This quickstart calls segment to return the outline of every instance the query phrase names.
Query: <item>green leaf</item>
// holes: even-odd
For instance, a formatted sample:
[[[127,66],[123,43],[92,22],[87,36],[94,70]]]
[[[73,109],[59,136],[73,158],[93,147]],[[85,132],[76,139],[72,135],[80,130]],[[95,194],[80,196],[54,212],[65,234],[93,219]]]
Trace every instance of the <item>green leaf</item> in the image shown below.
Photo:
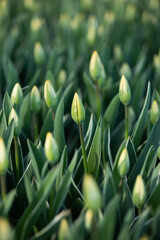
[[[29,131],[30,133],[31,123],[31,117],[30,102],[30,93],[28,93],[24,98],[22,104],[20,108],[20,120],[23,128],[27,134],[27,136]]]
[[[129,236],[129,231],[128,231],[130,227],[131,223],[133,219],[133,213],[131,208],[130,211],[129,209],[125,216],[122,227],[121,226],[120,232],[117,239],[120,240],[124,240],[126,237],[127,235],[128,239],[130,239]]]
[[[107,162],[105,172],[104,184],[103,189],[103,207],[105,208],[107,205],[116,194],[116,190],[113,177],[112,173],[108,164]]]
[[[147,202],[148,203],[146,204],[151,206],[154,213],[156,212],[156,210],[160,205],[159,199],[160,193],[160,184],[158,179],[158,183],[155,189],[151,194],[150,197]]]
[[[11,147],[11,145],[14,135],[14,131],[15,127],[14,120],[12,120],[5,133],[4,134],[3,138],[4,138],[5,143],[7,147],[7,151],[9,152]]]
[[[86,72],[83,74],[84,83],[85,81],[86,88],[88,95],[90,104],[93,110],[96,112],[96,97],[95,99],[96,93],[96,89],[91,79]]]
[[[16,195],[16,190],[13,190],[7,194],[4,199],[4,206],[3,210],[2,215],[5,215],[6,216],[9,212],[12,205],[15,197]]]
[[[4,96],[3,103],[3,107],[5,114],[7,122],[9,117],[10,112],[12,109],[12,103],[9,96],[7,92],[6,92]]]
[[[159,183],[160,181],[160,163],[159,163],[154,170],[152,175],[151,178],[150,189],[151,195]]]
[[[27,239],[27,238],[29,234],[32,230],[34,225],[38,219],[40,215],[44,209],[45,203],[49,196],[54,185],[56,177],[57,171],[57,167],[55,167],[48,173],[41,185],[39,189],[36,193],[32,201],[23,214],[20,221],[19,222],[16,227],[15,232],[18,239],[23,240]]]
[[[111,153],[110,144],[110,129],[109,125],[105,128],[103,138],[103,159],[105,163],[109,161],[111,169],[112,167],[113,169],[113,162]]]
[[[52,132],[53,128],[53,121],[51,109],[49,109],[45,119],[42,126],[40,133],[40,136],[39,137],[42,142],[43,143],[44,143],[47,132],[50,132],[48,131]]]
[[[63,122],[64,108],[64,98],[62,98],[60,102],[56,111],[56,113],[54,123],[54,135],[60,150],[60,152],[62,152],[64,148],[65,144],[64,126]]]
[[[117,215],[118,215],[119,201],[119,196],[115,196],[109,203],[106,208],[103,219],[100,221],[99,226],[99,234],[98,239],[101,240],[106,240],[106,236],[107,236],[107,240],[110,240],[114,239],[115,230]]]
[[[63,178],[61,182],[61,184],[56,194],[53,205],[53,216],[55,216],[58,212],[60,209],[60,208],[64,201],[68,192],[72,179],[72,175],[76,164],[77,163],[78,151],[76,151],[70,164],[66,173]]]
[[[36,176],[39,183],[41,182],[41,178],[40,175],[43,168],[44,162],[45,164],[45,159],[43,157],[40,152],[28,138],[27,142],[29,150],[30,156],[32,161],[31,162],[32,165]]]
[[[131,237],[132,235],[131,239],[136,240],[140,239],[141,235],[142,237],[145,232],[146,234],[146,230],[144,226],[144,225],[146,221],[149,217],[150,212],[150,208],[148,207],[147,207],[138,218],[136,222],[135,224],[134,222],[133,228],[131,230]]]
[[[3,67],[5,76],[8,86],[8,92],[10,93],[12,89],[17,82],[19,82],[19,79],[17,70],[14,65],[12,61],[6,56],[4,56],[3,59]]]
[[[150,134],[148,139],[143,150],[140,155],[137,161],[128,178],[128,183],[131,189],[132,189],[135,180],[137,176],[140,172],[143,166],[146,156],[148,152],[148,150],[152,145],[155,149],[155,151],[156,151],[159,145],[160,135],[160,121],[159,119],[153,127]]]
[[[96,175],[97,174],[100,162],[101,154],[101,135],[102,123],[102,119],[100,118],[97,125],[95,132],[90,149],[87,160],[88,164],[88,172],[94,174],[92,175]]]
[[[67,148],[65,145],[65,147],[62,154],[60,161],[59,171],[57,175],[56,184],[56,191],[57,191],[61,182],[62,178],[62,176],[66,168],[67,164]]]
[[[127,142],[127,147],[126,145],[128,153],[130,162],[130,166],[128,174],[129,176],[129,174],[133,168],[133,167],[137,161],[136,151],[135,150],[134,145],[130,137],[129,138]]]
[[[131,138],[134,144],[135,148],[135,150],[138,146],[140,142],[142,136],[145,129],[145,125],[147,120],[148,111],[151,97],[151,90],[150,83],[148,83],[148,86],[146,98],[143,108],[139,117],[132,133]]]
[[[7,128],[7,124],[5,114],[3,108],[0,113],[0,137],[3,137],[3,135]]]
[[[57,226],[61,220],[62,219],[68,216],[69,215],[69,211],[63,211],[55,217],[54,216],[53,220],[42,229],[36,233],[33,237],[29,238],[29,240],[42,240],[49,239],[49,238],[57,228]]]
[[[110,125],[111,130],[114,126],[115,122],[119,107],[120,104],[119,95],[118,93],[111,101],[104,114],[103,119],[103,129],[106,125],[107,127],[108,122]]]

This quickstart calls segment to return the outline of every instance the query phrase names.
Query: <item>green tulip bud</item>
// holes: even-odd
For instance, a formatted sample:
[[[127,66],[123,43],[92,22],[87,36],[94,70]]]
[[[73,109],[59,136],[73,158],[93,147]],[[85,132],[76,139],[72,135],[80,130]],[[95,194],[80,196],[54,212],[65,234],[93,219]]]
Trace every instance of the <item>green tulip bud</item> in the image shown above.
[[[87,207],[92,210],[96,212],[102,205],[102,200],[100,191],[96,182],[92,176],[90,175],[85,175],[83,183],[83,191],[84,197],[86,201]]]
[[[20,135],[21,129],[21,125],[19,117],[16,112],[14,108],[13,107],[9,115],[9,117],[8,124],[9,122],[9,125],[12,120],[13,119],[14,119],[15,127],[14,134],[16,137]]]
[[[19,106],[22,104],[23,98],[23,93],[21,87],[19,83],[16,83],[12,91],[11,96],[11,100],[13,105],[16,104]]]
[[[120,81],[119,92],[119,96],[120,100],[124,105],[128,105],[130,103],[131,99],[131,94],[130,87],[127,80],[123,74]]]
[[[117,167],[118,169],[119,174],[121,178],[125,178],[124,177],[128,172],[130,165],[130,163],[128,153],[127,148],[124,148],[120,156]]]
[[[45,150],[45,154],[48,161],[54,164],[58,159],[59,157],[59,151],[57,143],[51,132],[48,132],[46,136],[45,144],[44,146]]]
[[[150,115],[150,120],[153,125],[155,124],[155,123],[158,119],[160,114],[159,109],[159,108],[158,104],[156,100],[154,100],[151,106]]]
[[[133,191],[132,196],[134,205],[138,208],[141,208],[143,205],[146,199],[146,190],[143,179],[142,179],[141,175],[138,175],[135,182],[133,189]]]
[[[101,84],[104,82],[106,76],[105,73],[104,67],[98,54],[97,51],[94,51],[91,57],[89,69],[90,69],[90,73],[94,81],[98,81],[100,85]]]
[[[41,97],[38,89],[37,86],[34,86],[31,91],[30,98],[31,109],[33,112],[38,113],[41,109]]]
[[[93,211],[90,209],[89,208],[86,212],[85,217],[85,228],[90,232],[92,230],[93,222],[93,216],[94,218]]]
[[[42,64],[45,60],[45,53],[43,48],[40,42],[37,42],[34,47],[34,59],[37,64]]]
[[[46,80],[44,87],[44,95],[45,101],[48,107],[53,108],[51,109],[55,109],[56,108],[57,100],[56,94],[50,80]]]
[[[66,77],[66,72],[64,69],[60,71],[58,77],[57,83],[59,87],[64,86],[66,79],[67,75]]]
[[[66,219],[62,219],[59,227],[58,236],[58,240],[64,240],[68,239],[69,233],[69,228],[68,223]]]
[[[71,113],[72,118],[77,124],[81,124],[85,119],[85,110],[82,102],[78,94],[76,93],[75,92],[74,97],[72,102]]]
[[[120,74],[122,75],[124,75],[128,78],[126,79],[130,79],[132,74],[132,72],[130,66],[129,67],[128,63],[123,63],[120,69]]]
[[[0,174],[3,175],[7,170],[9,166],[9,160],[5,144],[2,138],[0,138]]]
[[[13,232],[11,227],[8,221],[8,220],[1,216],[0,219],[0,239],[3,240],[12,240],[13,238]]]

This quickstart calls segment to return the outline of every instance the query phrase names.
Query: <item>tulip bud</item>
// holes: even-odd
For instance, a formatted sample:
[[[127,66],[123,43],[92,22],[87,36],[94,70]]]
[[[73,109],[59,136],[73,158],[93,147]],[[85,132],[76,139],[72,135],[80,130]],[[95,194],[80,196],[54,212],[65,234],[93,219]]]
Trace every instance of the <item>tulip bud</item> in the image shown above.
[[[90,232],[92,230],[93,222],[93,213],[91,209],[89,209],[86,211],[85,218],[85,228]]]
[[[0,174],[3,175],[7,170],[9,166],[9,160],[5,144],[2,138],[0,138]]]
[[[100,191],[96,182],[92,176],[90,175],[86,175],[83,182],[83,191],[84,197],[86,201],[87,207],[96,212],[101,206],[102,204],[102,200]]]
[[[143,205],[146,199],[146,190],[143,179],[142,179],[141,175],[138,175],[135,182],[133,189],[132,196],[134,205],[138,208],[141,208]]]
[[[3,240],[12,240],[13,238],[13,232],[11,227],[8,221],[8,220],[1,216],[0,219],[0,239]]]
[[[58,240],[64,240],[68,239],[69,232],[69,228],[68,223],[66,219],[62,219],[59,227],[58,236]]]
[[[94,51],[91,57],[89,69],[90,69],[90,73],[94,81],[98,81],[101,85],[104,81],[105,77],[105,72],[104,67],[98,54],[97,51]]]
[[[21,125],[19,117],[16,112],[14,108],[13,107],[9,115],[9,117],[8,124],[9,122],[9,125],[12,120],[13,119],[14,119],[15,127],[14,134],[15,136],[19,136],[21,131]]]
[[[128,153],[127,148],[124,148],[120,156],[117,167],[118,169],[119,174],[121,178],[125,178],[124,177],[128,172],[130,165],[130,163]]]
[[[54,109],[56,108],[57,100],[56,94],[50,80],[46,80],[44,87],[44,95],[45,101],[48,107],[52,107],[50,108]]]
[[[121,77],[119,89],[119,96],[120,100],[124,105],[128,105],[130,103],[131,99],[131,94],[130,87],[127,80],[124,75]]]
[[[153,125],[154,125],[157,120],[158,119],[160,114],[159,113],[159,107],[156,100],[154,100],[151,106],[150,115],[150,120]]]
[[[11,96],[11,100],[13,105],[16,104],[19,106],[22,104],[23,98],[23,93],[21,87],[19,83],[16,83],[12,91]]]
[[[64,69],[60,71],[58,77],[57,83],[59,87],[64,86],[66,79],[67,75],[66,77],[66,72]]]
[[[58,159],[59,157],[59,151],[57,143],[51,132],[48,132],[46,136],[45,144],[44,146],[45,150],[45,154],[48,161],[54,164]]]
[[[34,59],[37,64],[42,64],[45,60],[45,53],[43,48],[40,42],[37,42],[34,47]]]
[[[37,86],[34,86],[31,91],[30,98],[31,109],[33,112],[38,113],[41,109],[41,97],[38,89]]]
[[[124,75],[128,78],[126,79],[130,79],[132,74],[132,72],[130,66],[129,67],[128,63],[123,63],[120,69],[120,74],[122,75]]]
[[[81,124],[85,119],[85,110],[82,102],[78,94],[76,93],[75,92],[74,97],[72,102],[71,113],[72,118],[77,124]]]

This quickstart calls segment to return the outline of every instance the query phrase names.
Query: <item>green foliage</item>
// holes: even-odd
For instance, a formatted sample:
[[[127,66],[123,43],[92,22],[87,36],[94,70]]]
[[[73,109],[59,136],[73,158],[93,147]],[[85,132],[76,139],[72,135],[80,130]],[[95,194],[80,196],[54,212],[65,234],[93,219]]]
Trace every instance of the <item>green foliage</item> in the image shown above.
[[[119,239],[159,239],[160,203],[160,165],[159,161],[160,151],[160,121],[159,117],[160,99],[160,52],[159,47],[160,37],[159,33],[160,25],[159,17],[160,7],[158,0],[151,1],[107,0],[85,0],[77,1],[71,0],[47,1],[26,0],[18,1],[2,0],[0,4],[0,136],[1,144],[0,155],[0,239],[20,240],[61,239],[67,240],[80,239]],[[45,145],[46,136],[49,131],[51,136]],[[74,104],[72,109],[72,100],[76,92]],[[138,174],[142,181],[136,181]],[[143,199],[140,197],[143,189]],[[123,104],[127,105],[125,110]]]

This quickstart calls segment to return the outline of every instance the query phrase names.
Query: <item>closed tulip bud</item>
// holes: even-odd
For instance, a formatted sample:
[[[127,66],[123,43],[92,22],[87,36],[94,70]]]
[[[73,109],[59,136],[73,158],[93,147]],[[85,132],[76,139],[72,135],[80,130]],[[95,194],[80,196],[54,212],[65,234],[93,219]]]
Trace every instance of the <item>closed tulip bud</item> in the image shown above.
[[[157,120],[158,120],[159,116],[159,108],[158,104],[156,100],[154,100],[151,106],[150,115],[150,120],[153,125],[154,125]]]
[[[104,67],[98,54],[97,51],[94,51],[91,57],[89,69],[90,69],[90,73],[94,81],[98,81],[100,85],[101,84],[104,82],[105,76],[105,72]]]
[[[132,197],[134,205],[138,208],[141,208],[143,205],[146,199],[146,190],[143,179],[142,179],[141,175],[138,175],[135,182],[133,189]]]
[[[49,107],[53,109],[54,109],[56,108],[57,100],[56,94],[50,80],[46,80],[44,87],[44,98],[47,105]]]
[[[59,227],[58,236],[58,240],[64,240],[68,239],[69,233],[69,228],[68,223],[66,219],[62,219]]]
[[[128,172],[130,165],[130,163],[128,153],[127,148],[124,148],[121,154],[118,162],[118,166],[117,166],[119,174],[121,178],[125,178],[124,177]]]
[[[96,182],[92,176],[90,175],[86,175],[83,182],[83,194],[86,201],[87,207],[96,212],[102,205],[102,200],[100,191]]]
[[[12,240],[13,238],[13,232],[11,227],[8,221],[8,220],[1,216],[0,219],[0,239],[3,240]]]
[[[72,102],[71,113],[72,118],[77,124],[81,124],[85,119],[85,110],[82,102],[78,94],[76,93],[75,92],[74,97]]]
[[[10,113],[9,118],[8,124],[9,122],[9,125],[12,120],[13,119],[14,119],[15,127],[14,134],[16,137],[20,135],[21,129],[21,125],[19,117],[16,112],[14,108],[13,107]]]
[[[41,109],[41,97],[38,89],[37,86],[34,86],[31,91],[30,97],[30,101],[31,109],[33,112],[38,113]]]
[[[92,230],[93,222],[93,216],[94,218],[93,211],[90,209],[89,208],[86,212],[85,217],[85,228],[90,232]]]
[[[121,77],[119,89],[119,96],[120,100],[124,105],[128,105],[130,103],[131,99],[131,94],[130,87],[127,80],[124,75]]]
[[[58,159],[59,157],[59,151],[57,143],[51,132],[48,132],[46,136],[45,145],[44,144],[45,154],[48,161],[54,164]]]
[[[34,47],[34,59],[37,64],[42,64],[45,60],[45,53],[43,48],[40,42],[37,42]]]
[[[16,83],[12,91],[11,96],[11,100],[13,105],[16,104],[19,106],[22,104],[23,98],[23,93],[21,87],[19,83]]]
[[[2,138],[0,138],[0,174],[3,175],[7,170],[9,166],[9,160],[8,155],[5,144]]]

